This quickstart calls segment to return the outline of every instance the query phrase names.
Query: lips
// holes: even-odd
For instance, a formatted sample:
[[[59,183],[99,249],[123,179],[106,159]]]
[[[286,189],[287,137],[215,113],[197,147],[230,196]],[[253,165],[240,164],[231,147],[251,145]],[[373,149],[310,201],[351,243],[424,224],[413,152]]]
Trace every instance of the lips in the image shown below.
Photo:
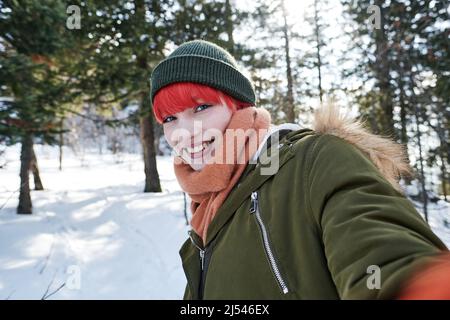
[[[184,153],[187,153],[190,157],[192,159],[197,158],[203,155],[203,151],[207,148],[213,143],[215,139],[213,137],[211,140],[202,142],[202,144],[197,146],[191,147],[186,147],[182,149],[183,154]]]

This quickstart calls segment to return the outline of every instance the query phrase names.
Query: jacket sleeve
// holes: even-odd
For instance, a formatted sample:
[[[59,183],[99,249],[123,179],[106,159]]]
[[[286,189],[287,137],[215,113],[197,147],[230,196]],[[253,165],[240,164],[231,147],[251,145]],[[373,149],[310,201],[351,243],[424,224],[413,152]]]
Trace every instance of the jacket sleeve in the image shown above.
[[[418,267],[443,250],[447,250],[444,244],[431,230],[410,201],[387,181],[370,159],[357,148],[339,137],[324,133],[318,137],[310,152],[307,171],[307,189],[312,214],[322,236],[323,245],[330,273],[334,281],[341,299],[390,299],[395,297],[404,282]]]

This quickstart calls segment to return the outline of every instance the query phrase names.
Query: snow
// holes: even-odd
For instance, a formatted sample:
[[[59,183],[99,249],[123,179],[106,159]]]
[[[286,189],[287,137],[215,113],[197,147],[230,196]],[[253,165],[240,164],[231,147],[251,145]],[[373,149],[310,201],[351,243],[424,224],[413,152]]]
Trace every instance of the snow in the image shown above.
[[[428,222],[434,233],[445,243],[448,248],[450,248],[450,203],[447,202],[441,199],[436,195],[432,192],[428,191],[427,193],[428,197]],[[422,202],[415,200],[419,198],[419,191],[420,187],[417,180],[413,180],[411,184],[412,185],[404,186],[407,196],[412,202],[417,210],[422,216],[424,219],[423,208]]]
[[[63,171],[58,170],[58,156],[56,147],[35,145],[45,191],[32,191],[34,214],[26,215],[16,215],[19,179],[19,146],[6,148],[6,159],[1,159],[6,165],[0,172],[0,299],[181,299],[186,282],[178,252],[182,244],[187,238],[188,227],[185,222],[183,196],[174,176],[171,156],[157,157],[163,193],[143,193],[143,164],[140,154],[124,153],[117,155],[107,154],[99,155],[97,150],[83,153],[82,157],[74,155],[70,149],[64,148]],[[429,205],[430,225],[439,237],[450,247],[450,204],[441,200]],[[418,189],[413,184],[408,191],[414,196]],[[417,208],[421,210],[420,203],[413,201]]]
[[[448,248],[450,248],[450,204],[440,199],[437,203],[433,203],[428,206],[428,211],[429,219],[428,223],[436,235],[445,243]],[[422,204],[415,201],[413,201],[417,210],[422,214]]]
[[[19,178],[18,148],[7,148],[7,168],[0,171],[0,206],[4,206],[0,211],[0,299],[40,299],[46,296],[50,299],[181,299],[186,282],[178,252],[182,244],[187,238],[188,227],[183,214],[184,199],[173,174],[170,157],[158,157],[158,167],[164,192],[157,194],[143,193],[143,166],[140,154],[121,154],[119,163],[115,155],[89,154],[79,161],[68,149],[64,149],[63,171],[58,170],[56,148],[35,146],[45,191],[32,191],[33,211],[32,216],[16,215],[15,210],[17,205]]]

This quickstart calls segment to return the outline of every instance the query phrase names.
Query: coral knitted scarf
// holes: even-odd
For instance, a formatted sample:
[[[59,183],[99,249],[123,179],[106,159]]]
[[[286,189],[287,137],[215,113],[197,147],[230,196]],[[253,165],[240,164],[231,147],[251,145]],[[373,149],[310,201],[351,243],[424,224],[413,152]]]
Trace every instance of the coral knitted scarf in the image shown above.
[[[187,192],[192,200],[191,205],[192,214],[191,225],[195,232],[202,237],[204,243],[206,242],[206,238],[208,227],[220,207],[225,200],[235,184],[236,184],[252,156],[255,154],[264,136],[267,132],[271,122],[271,118],[269,113],[265,108],[248,107],[235,111],[232,115],[230,121],[222,137],[222,143],[215,143],[216,147],[212,162],[205,165],[202,170],[196,171],[188,164],[177,155],[174,159],[174,168],[177,179],[182,189]],[[245,139],[243,143],[237,143],[234,135],[225,133],[229,130],[235,130],[240,129],[254,134],[245,135]],[[225,162],[225,156],[234,160]],[[227,151],[234,152],[231,156],[227,155]]]

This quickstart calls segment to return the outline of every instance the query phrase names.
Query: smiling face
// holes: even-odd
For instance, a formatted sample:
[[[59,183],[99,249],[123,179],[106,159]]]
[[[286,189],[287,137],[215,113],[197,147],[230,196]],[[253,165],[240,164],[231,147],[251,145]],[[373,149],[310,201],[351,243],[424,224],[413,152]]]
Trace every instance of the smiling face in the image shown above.
[[[171,147],[195,170],[201,170],[208,163],[214,163],[213,158],[216,150],[222,145],[223,135],[231,119],[232,114],[237,110],[253,105],[253,104],[240,101],[219,90],[203,84],[188,82],[177,82],[164,87],[156,93],[153,103],[153,109],[156,120],[163,125],[165,137]]]
[[[174,114],[165,116],[163,122],[164,135],[169,144],[175,151],[179,155],[195,170],[201,170],[214,156],[214,152],[218,142],[214,135],[223,134],[229,123],[233,112],[226,104],[213,104],[203,103],[196,106]]]

